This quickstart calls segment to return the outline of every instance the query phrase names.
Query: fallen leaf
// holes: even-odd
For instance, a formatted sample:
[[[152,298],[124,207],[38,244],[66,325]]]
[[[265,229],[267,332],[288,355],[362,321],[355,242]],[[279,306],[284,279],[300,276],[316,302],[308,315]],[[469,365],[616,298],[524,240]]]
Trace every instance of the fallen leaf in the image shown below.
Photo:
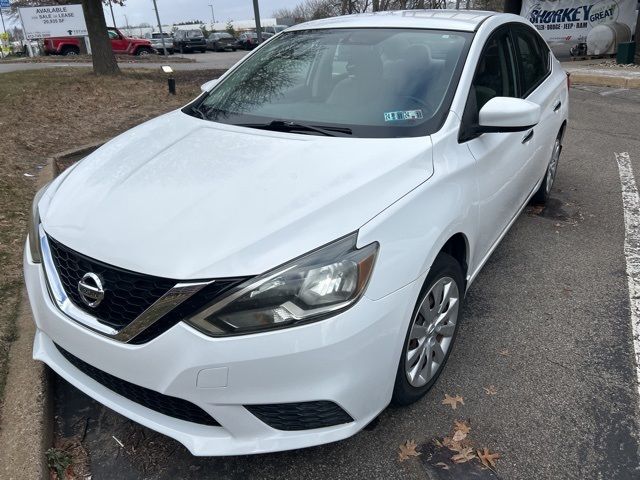
[[[441,467],[439,468],[441,468],[445,470],[449,470],[450,468],[446,463],[442,462],[439,462],[434,465]]]
[[[490,385],[487,387],[483,387],[487,395],[494,395],[498,393],[497,389],[494,385]]]
[[[494,468],[496,464],[495,461],[501,458],[501,456],[499,452],[491,453],[488,448],[484,447],[483,451],[477,449],[477,456],[481,461],[483,465],[490,468]]]
[[[507,349],[503,349],[505,350],[502,350],[498,353],[502,356],[509,356],[510,354],[509,350]]]
[[[467,433],[463,432],[459,430],[456,430],[452,438],[452,442],[457,443],[457,442],[461,442],[463,440],[467,437]]]
[[[448,437],[445,437],[442,442],[444,446],[445,446],[449,449],[455,452],[460,452],[463,448],[462,444],[459,442],[454,442],[452,438]]]
[[[464,463],[471,460],[475,458],[475,454],[473,452],[473,448],[469,447],[466,447],[461,450],[455,455],[451,457],[451,460],[455,462],[456,463]]]
[[[462,396],[457,395],[454,397],[452,397],[447,394],[445,394],[445,398],[440,402],[444,405],[450,405],[453,410],[457,409],[457,404],[459,403],[463,405],[464,405],[464,401]]]
[[[416,451],[417,445],[415,441],[411,440],[407,440],[405,443],[400,445],[399,450],[398,456],[400,462],[407,460],[411,457],[419,456],[421,453]]]
[[[455,422],[454,420],[454,427],[455,431],[459,431],[464,433],[467,434],[469,433],[471,429],[470,427],[466,421],[460,421],[456,420]]]

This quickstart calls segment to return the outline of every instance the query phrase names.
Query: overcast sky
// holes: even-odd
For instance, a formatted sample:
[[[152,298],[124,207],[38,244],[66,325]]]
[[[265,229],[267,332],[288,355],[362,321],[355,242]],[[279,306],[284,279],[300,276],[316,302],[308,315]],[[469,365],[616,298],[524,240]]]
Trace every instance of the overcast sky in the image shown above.
[[[208,5],[213,4],[216,21],[239,20],[254,19],[253,0],[156,0],[162,23],[167,24],[195,19],[211,22],[211,9]],[[112,5],[117,25],[125,25],[125,14],[130,25],[144,23],[156,24],[152,0],[126,0],[124,7]],[[284,7],[293,7],[303,0],[259,0],[260,16],[266,18],[272,17],[273,11]],[[107,7],[105,11],[108,26],[111,22],[111,15]]]

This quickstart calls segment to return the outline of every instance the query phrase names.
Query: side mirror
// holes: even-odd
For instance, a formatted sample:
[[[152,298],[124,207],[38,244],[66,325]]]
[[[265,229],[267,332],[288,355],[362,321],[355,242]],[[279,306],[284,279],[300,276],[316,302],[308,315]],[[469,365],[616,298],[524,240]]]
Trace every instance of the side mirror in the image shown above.
[[[211,90],[219,81],[219,79],[213,79],[215,80],[211,80],[201,85],[201,88],[202,92],[207,92]]]
[[[477,133],[504,132],[515,132],[528,130],[540,122],[541,115],[541,110],[538,104],[523,99],[507,97],[494,97],[485,104],[481,109],[479,113],[479,124],[476,130]]]

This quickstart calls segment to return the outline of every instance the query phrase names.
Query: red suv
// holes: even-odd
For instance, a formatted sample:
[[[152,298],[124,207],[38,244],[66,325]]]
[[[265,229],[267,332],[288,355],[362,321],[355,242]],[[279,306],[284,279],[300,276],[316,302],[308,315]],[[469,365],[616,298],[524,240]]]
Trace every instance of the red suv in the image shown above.
[[[147,55],[155,52],[149,40],[129,37],[126,36],[116,28],[108,28],[108,33],[114,53],[118,54]],[[80,39],[73,37],[51,37],[44,40],[44,50],[47,55],[78,55],[80,52]]]

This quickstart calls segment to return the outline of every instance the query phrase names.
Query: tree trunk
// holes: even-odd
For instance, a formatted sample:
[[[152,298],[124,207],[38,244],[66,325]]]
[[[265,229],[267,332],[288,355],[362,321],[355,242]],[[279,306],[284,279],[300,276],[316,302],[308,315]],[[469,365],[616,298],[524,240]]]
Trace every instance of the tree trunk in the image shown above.
[[[380,10],[380,0],[373,0],[372,3],[372,8],[373,12],[376,12]]]
[[[91,45],[92,54],[93,70],[96,75],[115,75],[121,73],[116,61],[107,32],[107,29],[101,0],[82,0],[83,11]]]

